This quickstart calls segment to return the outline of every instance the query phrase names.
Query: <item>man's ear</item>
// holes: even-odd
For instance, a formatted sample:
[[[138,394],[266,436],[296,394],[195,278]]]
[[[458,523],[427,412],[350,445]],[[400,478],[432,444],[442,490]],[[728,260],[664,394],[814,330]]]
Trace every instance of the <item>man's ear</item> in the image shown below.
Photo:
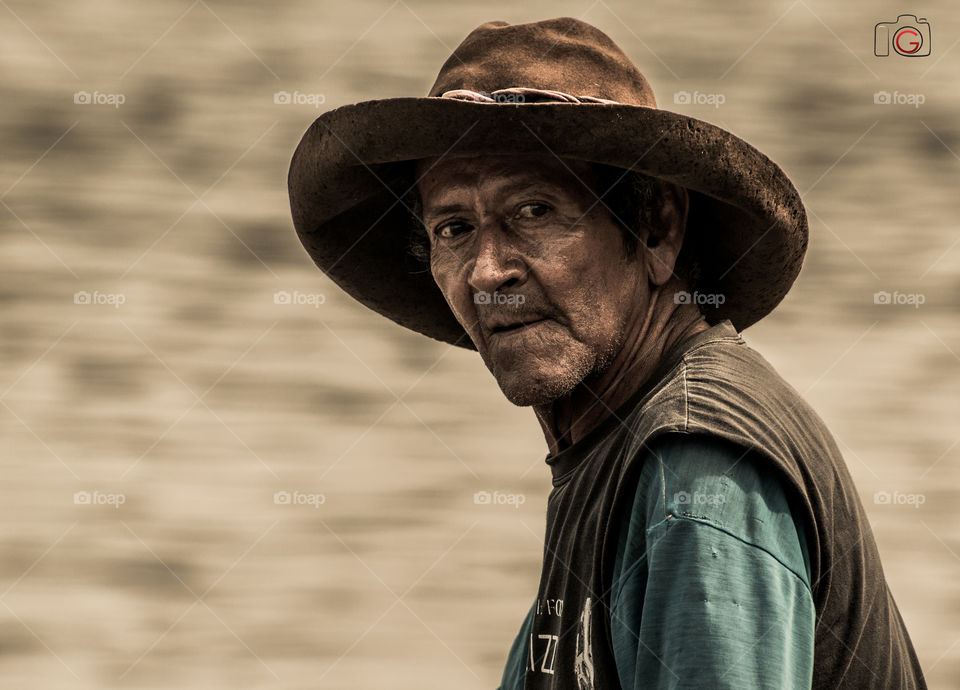
[[[688,214],[689,196],[686,188],[660,181],[660,198],[661,202],[658,216],[655,220],[661,229],[656,240],[652,240],[653,234],[648,235],[651,239],[645,250],[648,254],[648,274],[651,284],[659,286],[667,282],[673,274],[673,270],[683,242]]]

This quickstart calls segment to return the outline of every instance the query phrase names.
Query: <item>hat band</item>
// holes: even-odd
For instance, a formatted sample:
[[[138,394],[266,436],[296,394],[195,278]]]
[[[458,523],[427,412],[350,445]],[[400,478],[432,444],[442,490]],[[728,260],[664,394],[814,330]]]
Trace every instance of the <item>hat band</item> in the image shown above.
[[[563,92],[525,87],[511,87],[488,92],[480,92],[464,89],[457,89],[444,92],[440,97],[488,103],[517,103],[551,101],[555,102],[615,104],[620,105],[617,101],[589,96],[575,96]]]

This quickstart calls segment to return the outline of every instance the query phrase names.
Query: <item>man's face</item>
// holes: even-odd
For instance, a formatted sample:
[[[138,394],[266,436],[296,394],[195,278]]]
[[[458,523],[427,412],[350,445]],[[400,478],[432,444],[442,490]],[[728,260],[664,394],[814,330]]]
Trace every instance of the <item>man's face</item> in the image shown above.
[[[499,156],[437,158],[418,162],[417,170],[425,224],[430,241],[431,273],[455,315],[472,340],[507,398],[516,405],[544,405],[568,394],[588,376],[602,374],[622,347],[627,326],[644,315],[649,293],[642,245],[635,258],[626,257],[620,228],[589,186],[589,165],[581,161],[561,161],[552,156]]]

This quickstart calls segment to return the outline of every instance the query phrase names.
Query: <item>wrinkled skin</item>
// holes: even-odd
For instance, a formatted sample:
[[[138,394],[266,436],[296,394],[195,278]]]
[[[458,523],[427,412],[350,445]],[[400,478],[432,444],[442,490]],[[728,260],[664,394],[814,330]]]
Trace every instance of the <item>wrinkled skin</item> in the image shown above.
[[[506,397],[517,406],[534,406],[552,453],[577,440],[641,385],[670,345],[709,326],[694,304],[675,304],[674,294],[687,286],[673,271],[686,220],[687,197],[684,189],[669,185],[660,215],[670,230],[652,247],[646,246],[647,230],[640,233],[640,247],[635,257],[627,256],[619,226],[589,185],[589,166],[586,162],[561,159],[548,155],[448,157],[418,161],[418,185],[423,203],[423,220],[429,237],[431,273],[459,323],[463,326]]]

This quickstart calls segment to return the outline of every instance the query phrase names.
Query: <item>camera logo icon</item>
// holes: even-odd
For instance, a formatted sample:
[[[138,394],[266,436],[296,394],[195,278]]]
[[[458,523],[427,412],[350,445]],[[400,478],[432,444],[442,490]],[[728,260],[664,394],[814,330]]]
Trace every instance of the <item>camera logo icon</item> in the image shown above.
[[[931,29],[928,21],[915,15],[906,15],[899,15],[895,22],[880,22],[875,25],[875,55],[879,57],[889,56],[891,47],[896,54],[907,57],[925,57],[931,55]]]

